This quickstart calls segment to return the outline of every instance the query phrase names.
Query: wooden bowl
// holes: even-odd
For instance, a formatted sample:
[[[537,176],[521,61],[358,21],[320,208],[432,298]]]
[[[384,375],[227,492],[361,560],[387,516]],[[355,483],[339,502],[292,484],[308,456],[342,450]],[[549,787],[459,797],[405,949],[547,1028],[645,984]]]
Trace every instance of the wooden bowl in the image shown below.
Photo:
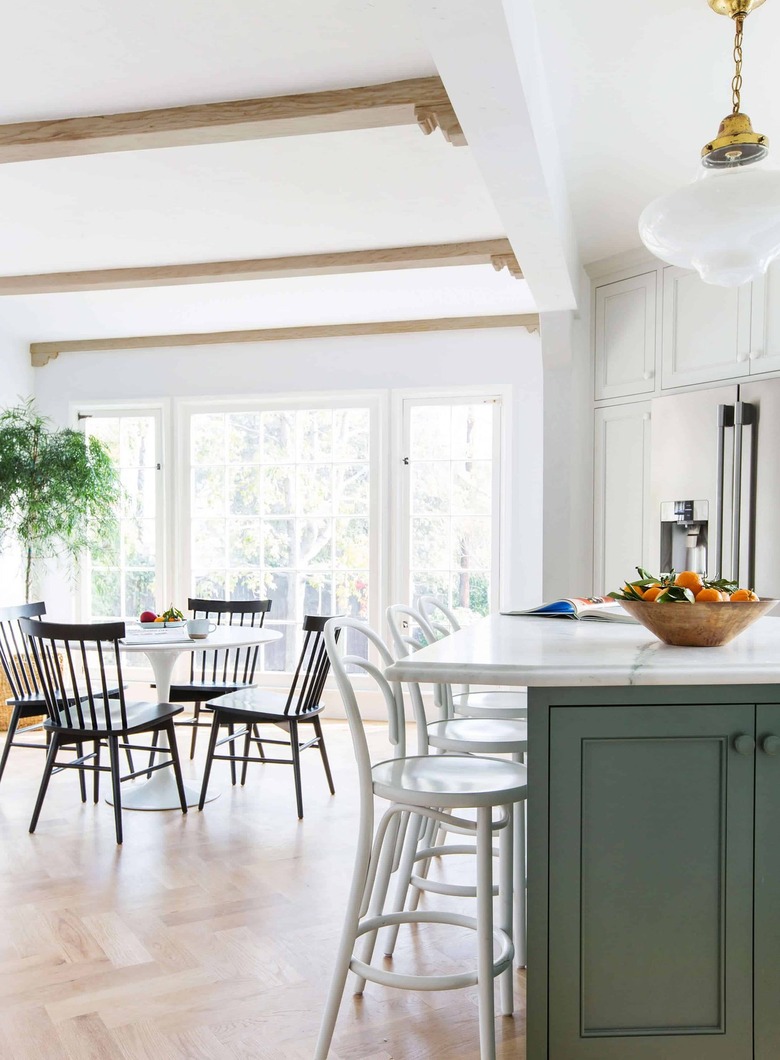
[[[670,645],[700,647],[712,647],[726,645],[761,617],[773,609],[779,601],[775,599],[763,599],[759,601],[696,603],[675,602],[658,604],[653,601],[619,601],[622,607],[665,643]]]

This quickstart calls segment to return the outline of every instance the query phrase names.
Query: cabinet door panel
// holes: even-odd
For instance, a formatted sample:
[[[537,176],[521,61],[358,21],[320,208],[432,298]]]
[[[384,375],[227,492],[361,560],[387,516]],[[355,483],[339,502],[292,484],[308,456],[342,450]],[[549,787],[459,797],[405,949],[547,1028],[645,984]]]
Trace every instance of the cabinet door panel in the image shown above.
[[[752,302],[753,308],[751,333],[750,374],[757,374],[780,371],[780,262],[775,262],[768,270],[764,277],[754,282]]]
[[[656,339],[656,298],[657,276],[655,271],[625,280],[603,285],[596,289],[595,358],[596,371],[595,386],[595,399],[612,398],[652,392],[655,386],[654,379]]]
[[[755,1020],[755,1060],[777,1060],[780,1048],[780,755],[768,755],[762,748],[764,738],[771,735],[780,736],[780,705],[759,705],[757,709],[758,749],[756,759],[755,886],[755,984],[754,988]]]
[[[642,402],[595,410],[595,431],[594,591],[599,594],[615,589],[638,565],[651,566],[647,550],[651,423],[650,402]]]
[[[549,1054],[550,1060],[709,1060],[752,1060],[752,858],[753,756],[738,755],[730,745],[734,734],[755,731],[753,706],[681,706],[556,708],[551,711],[550,776],[550,875]]]
[[[750,287],[726,289],[703,283],[696,273],[674,267],[666,267],[664,271],[663,334],[663,375],[662,384],[665,388],[720,380],[747,374],[749,370],[751,293]]]

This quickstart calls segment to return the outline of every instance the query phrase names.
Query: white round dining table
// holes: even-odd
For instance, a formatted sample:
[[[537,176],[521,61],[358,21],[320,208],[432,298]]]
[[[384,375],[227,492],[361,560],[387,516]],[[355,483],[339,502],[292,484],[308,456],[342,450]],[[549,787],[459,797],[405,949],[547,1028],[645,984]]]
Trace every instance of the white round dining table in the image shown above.
[[[158,703],[168,702],[173,671],[178,658],[185,652],[228,650],[260,645],[280,639],[281,632],[270,629],[236,626],[219,626],[204,639],[193,640],[188,637],[185,627],[156,630],[128,627],[125,638],[119,642],[122,652],[129,654],[141,653],[146,656],[153,670]],[[178,791],[172,769],[163,769],[155,772],[150,779],[141,783],[135,782],[130,790],[122,791],[122,808],[131,810],[164,810],[181,808]],[[184,784],[188,806],[198,805],[199,791]],[[161,750],[168,746],[166,734],[161,732],[158,745]]]

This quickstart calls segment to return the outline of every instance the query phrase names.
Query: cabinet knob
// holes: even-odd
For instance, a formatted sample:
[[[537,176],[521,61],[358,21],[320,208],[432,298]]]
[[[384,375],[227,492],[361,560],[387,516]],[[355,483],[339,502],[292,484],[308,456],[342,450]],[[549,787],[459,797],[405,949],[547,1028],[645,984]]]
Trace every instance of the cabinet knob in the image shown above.
[[[738,363],[743,363],[748,360],[749,356],[749,351],[741,351],[737,353],[737,357],[736,359]]]
[[[643,380],[648,381],[654,378],[654,373],[652,370],[648,370],[643,373]]]
[[[749,359],[752,361],[756,360],[762,357],[764,351],[758,350],[752,350],[749,355]]]
[[[761,742],[761,748],[767,755],[774,756],[780,754],[780,736],[774,735],[766,735]]]
[[[734,750],[741,755],[749,755],[753,753],[755,749],[755,740],[750,734],[740,734],[734,738],[733,743]],[[780,748],[780,740],[779,745]]]

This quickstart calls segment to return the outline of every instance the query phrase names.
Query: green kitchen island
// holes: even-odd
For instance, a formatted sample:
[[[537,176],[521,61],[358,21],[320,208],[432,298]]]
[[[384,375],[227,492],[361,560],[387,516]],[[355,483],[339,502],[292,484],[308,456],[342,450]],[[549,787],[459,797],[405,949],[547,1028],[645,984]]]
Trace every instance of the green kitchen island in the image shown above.
[[[764,617],[733,643],[721,648],[684,648],[664,646],[641,626],[527,617],[492,616],[396,663],[386,674],[400,680],[528,687],[529,716],[527,1060],[776,1060],[780,1055],[780,620]]]

